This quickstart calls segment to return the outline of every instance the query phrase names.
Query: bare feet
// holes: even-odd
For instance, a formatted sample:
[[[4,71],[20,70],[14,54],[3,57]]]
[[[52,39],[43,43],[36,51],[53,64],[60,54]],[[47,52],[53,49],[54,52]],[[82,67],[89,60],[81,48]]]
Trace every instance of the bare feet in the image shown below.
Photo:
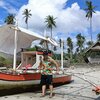
[[[50,93],[49,98],[51,98],[56,95],[54,93]]]
[[[45,97],[45,95],[41,95],[40,97]]]

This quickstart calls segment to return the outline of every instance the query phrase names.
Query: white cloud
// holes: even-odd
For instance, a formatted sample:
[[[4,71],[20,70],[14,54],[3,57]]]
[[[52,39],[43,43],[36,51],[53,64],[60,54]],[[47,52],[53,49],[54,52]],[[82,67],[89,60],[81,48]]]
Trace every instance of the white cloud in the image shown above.
[[[29,28],[34,31],[36,31],[40,33],[42,33],[46,27],[45,28],[45,24],[44,22],[47,15],[54,15],[52,16],[57,17],[56,21],[57,25],[57,28],[55,28],[54,27],[53,32],[56,37],[57,38],[56,34],[60,33],[64,33],[64,37],[66,36],[67,39],[67,34],[70,33],[77,33],[81,32],[82,33],[86,36],[89,35],[88,32],[89,25],[89,21],[85,18],[86,12],[82,9],[80,9],[80,5],[79,7],[78,3],[74,3],[70,6],[72,7],[66,7],[68,8],[64,9],[63,8],[65,4],[66,1],[67,3],[67,0],[39,0],[41,1],[35,0],[29,0],[28,4],[27,5],[23,5],[20,10],[19,9],[18,15],[17,17],[19,21],[19,25],[23,27],[26,27],[25,21],[24,21],[22,13],[25,10],[23,9],[29,8],[27,9],[31,10],[32,16],[29,20]],[[100,13],[98,10],[97,14],[94,15],[93,19],[94,29],[93,29],[94,31],[99,29],[100,31],[99,26],[100,28],[100,22],[97,21],[100,21]],[[48,31],[49,33],[49,30]]]
[[[95,31],[99,30],[100,33],[100,11],[95,11],[97,12],[93,14],[93,31]]]
[[[0,7],[1,7],[6,10],[7,10],[8,13],[16,14],[17,12],[17,10],[7,2],[6,2],[3,0],[1,0],[0,3]]]
[[[4,6],[4,2],[2,1],[0,1],[0,7],[3,7]]]

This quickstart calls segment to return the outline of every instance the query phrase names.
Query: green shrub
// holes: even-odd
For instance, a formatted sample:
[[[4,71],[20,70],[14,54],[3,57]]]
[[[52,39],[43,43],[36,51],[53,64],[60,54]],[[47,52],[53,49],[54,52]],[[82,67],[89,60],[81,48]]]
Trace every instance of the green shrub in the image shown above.
[[[12,60],[6,59],[5,58],[0,56],[0,67],[6,66],[10,66],[8,65],[12,63]]]

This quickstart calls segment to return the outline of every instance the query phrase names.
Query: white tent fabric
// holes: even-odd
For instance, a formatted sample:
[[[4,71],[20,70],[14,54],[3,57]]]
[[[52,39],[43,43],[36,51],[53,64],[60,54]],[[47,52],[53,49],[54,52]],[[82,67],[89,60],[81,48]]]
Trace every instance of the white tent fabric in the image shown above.
[[[52,41],[48,38],[43,37],[36,33],[20,27],[12,25],[3,25],[5,26],[1,26],[0,29],[0,51],[5,53],[12,54],[14,55],[13,64],[13,70],[16,70],[16,53],[20,51],[22,47],[23,48],[26,48],[30,46],[32,42],[33,41],[39,39],[47,40],[48,41],[54,45],[55,45],[55,41],[53,44],[53,41]]]
[[[15,43],[14,45],[15,37],[15,29],[16,27],[13,25],[3,25],[5,26],[1,26],[0,29],[0,52],[4,52],[8,54],[13,54],[14,53]],[[51,42],[49,38],[46,38],[36,33],[20,27],[17,28],[18,29],[17,34],[17,51],[18,53],[21,49],[22,48],[26,48],[30,46],[32,42],[33,41],[39,39],[41,39],[49,41],[51,44]],[[57,44],[55,41],[54,43],[52,42],[53,45],[57,46]]]
[[[57,46],[58,46],[57,42],[50,38],[47,38],[47,41],[51,43],[52,45]]]

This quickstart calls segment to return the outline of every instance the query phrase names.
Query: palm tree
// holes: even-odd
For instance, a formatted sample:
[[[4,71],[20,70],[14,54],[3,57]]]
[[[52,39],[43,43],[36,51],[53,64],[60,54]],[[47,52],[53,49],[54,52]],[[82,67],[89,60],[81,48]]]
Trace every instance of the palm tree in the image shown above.
[[[15,24],[14,20],[15,16],[13,14],[9,14],[6,18],[4,22],[7,24]]]
[[[76,37],[77,41],[76,45],[77,45],[76,51],[77,55],[76,56],[77,62],[84,62],[84,55],[85,53],[84,52],[85,48],[84,50],[85,37],[80,34],[82,33],[78,34],[77,35]]]
[[[98,33],[97,36],[97,41],[100,41],[100,33]]]
[[[64,45],[64,41],[61,40],[63,39],[59,39],[58,44],[59,42],[59,47],[61,48],[63,42],[63,49],[65,49]]]
[[[92,5],[92,1],[86,1],[87,8],[85,9],[87,13],[86,12],[86,16],[90,21],[90,30],[91,40],[92,42],[92,16],[94,12],[95,14],[94,8],[95,10],[95,6]]]
[[[85,41],[85,37],[80,34],[82,33],[79,34],[76,36],[77,40],[77,45],[80,52],[82,52],[82,50],[84,46],[83,45]]]
[[[60,38],[59,41],[59,45],[61,49],[61,44],[62,40]]]
[[[51,39],[52,37],[52,31],[53,27],[56,27],[56,24],[55,19],[57,19],[52,16],[48,15],[45,19],[45,21],[47,24],[46,23],[47,28],[50,28],[51,30]]]
[[[73,48],[73,43],[71,38],[69,37],[68,36],[67,41],[68,51],[70,54],[70,60],[72,60]]]
[[[30,14],[31,10],[26,9],[23,11],[24,19],[25,17],[25,22],[27,26],[26,26],[28,30],[28,20],[30,17],[31,16],[32,16],[31,12]]]

